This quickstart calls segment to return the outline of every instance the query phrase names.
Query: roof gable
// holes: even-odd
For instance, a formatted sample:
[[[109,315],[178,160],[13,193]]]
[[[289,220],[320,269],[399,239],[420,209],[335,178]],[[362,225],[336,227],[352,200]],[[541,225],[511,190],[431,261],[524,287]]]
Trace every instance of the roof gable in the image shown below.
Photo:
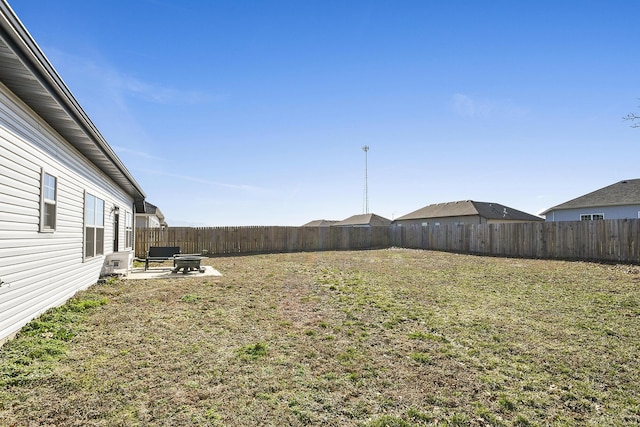
[[[633,179],[629,180],[623,180],[568,201],[548,209],[542,213],[544,215],[555,210],[598,207],[611,206],[635,205],[640,204],[640,179]]]

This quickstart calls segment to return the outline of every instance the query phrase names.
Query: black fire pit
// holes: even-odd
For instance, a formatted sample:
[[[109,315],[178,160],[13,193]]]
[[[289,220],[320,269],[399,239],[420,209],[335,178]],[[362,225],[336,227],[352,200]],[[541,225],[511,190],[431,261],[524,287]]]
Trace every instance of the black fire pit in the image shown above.
[[[174,268],[171,273],[178,273],[182,269],[184,275],[191,271],[197,271],[204,274],[205,269],[201,265],[201,261],[204,257],[194,256],[178,256],[174,258]]]

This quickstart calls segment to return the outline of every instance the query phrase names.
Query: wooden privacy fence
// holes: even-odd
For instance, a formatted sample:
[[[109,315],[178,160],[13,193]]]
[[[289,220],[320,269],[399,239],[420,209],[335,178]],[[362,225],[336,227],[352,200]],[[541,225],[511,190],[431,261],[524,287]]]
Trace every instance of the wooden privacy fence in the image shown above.
[[[180,246],[182,253],[205,253],[212,255],[242,254],[309,251],[385,248],[391,246],[389,227],[302,227],[252,226],[250,227],[220,227],[202,228],[172,227],[162,230],[155,228],[136,229],[135,253],[137,257],[144,257],[149,246]]]
[[[640,220],[634,219],[617,220],[513,223],[457,225],[434,227],[423,227],[419,225],[406,227],[394,227],[392,241],[395,246],[496,256],[531,258],[607,261],[640,264]]]
[[[229,227],[195,228],[177,227],[164,229],[136,229],[135,256],[144,257],[149,246],[180,246],[183,253],[206,253],[210,255],[245,254],[279,252],[370,249],[392,247],[414,248],[496,256],[535,258],[608,261],[640,264],[640,219],[620,220],[481,224],[469,225],[449,225],[424,227],[420,225],[380,227]]]

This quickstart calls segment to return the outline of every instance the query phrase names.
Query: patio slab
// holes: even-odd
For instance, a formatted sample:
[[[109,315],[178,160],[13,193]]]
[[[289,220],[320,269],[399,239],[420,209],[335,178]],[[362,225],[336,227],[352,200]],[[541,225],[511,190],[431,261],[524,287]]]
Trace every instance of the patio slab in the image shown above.
[[[203,266],[204,272],[200,273],[199,271],[190,271],[186,274],[181,271],[177,273],[172,272],[173,267],[152,267],[145,271],[143,267],[133,268],[127,275],[123,276],[124,279],[131,280],[154,279],[176,278],[174,279],[193,277],[221,277],[222,274],[210,266]]]

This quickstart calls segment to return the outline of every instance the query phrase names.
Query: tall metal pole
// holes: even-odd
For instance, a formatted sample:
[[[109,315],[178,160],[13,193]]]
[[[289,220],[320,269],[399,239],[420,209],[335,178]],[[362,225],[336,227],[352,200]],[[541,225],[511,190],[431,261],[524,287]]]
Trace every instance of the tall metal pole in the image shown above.
[[[369,212],[368,188],[368,154],[369,146],[366,145],[362,147],[362,148],[365,153],[365,201],[364,212],[362,213],[368,214]]]

